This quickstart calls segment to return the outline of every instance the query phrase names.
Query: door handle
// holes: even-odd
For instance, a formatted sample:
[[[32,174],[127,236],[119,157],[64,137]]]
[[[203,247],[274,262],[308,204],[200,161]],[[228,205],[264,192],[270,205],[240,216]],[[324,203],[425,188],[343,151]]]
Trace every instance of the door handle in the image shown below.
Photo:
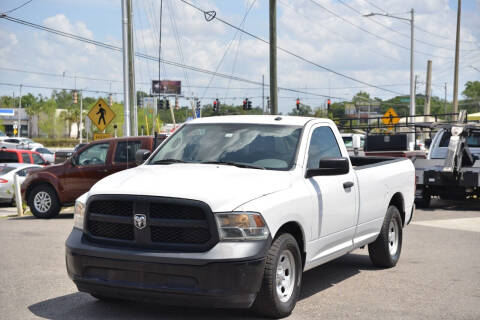
[[[98,169],[97,172],[104,173],[108,172],[108,170],[106,169]]]
[[[344,182],[343,185],[344,189],[346,189],[350,188],[354,186],[354,183],[352,182]]]

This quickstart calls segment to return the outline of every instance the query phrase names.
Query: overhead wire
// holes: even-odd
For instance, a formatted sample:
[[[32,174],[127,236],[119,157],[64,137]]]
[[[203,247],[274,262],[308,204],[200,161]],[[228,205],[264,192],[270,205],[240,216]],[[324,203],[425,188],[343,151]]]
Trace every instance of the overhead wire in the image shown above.
[[[227,54],[235,40],[239,32],[237,29],[232,39],[227,46],[221,58],[216,67],[215,72],[217,72],[220,68]],[[240,29],[244,24],[249,13],[253,7],[256,1],[257,0],[253,0],[248,8],[245,13],[240,23]],[[208,90],[208,88],[211,84],[213,80],[215,77],[215,75],[212,75],[209,80],[207,87],[204,90],[201,99],[202,101]]]
[[[320,27],[326,30],[330,33],[334,34],[338,36],[344,40],[348,42],[351,41],[346,38],[343,35],[332,28],[327,27],[325,24],[319,23],[318,24],[319,20],[312,19],[312,18],[302,13],[302,12],[292,5],[287,1],[279,0],[280,3],[294,11],[298,14],[309,20],[313,23],[315,23],[315,26]],[[371,52],[375,54],[383,57],[397,62],[401,61],[400,59],[392,56],[386,55],[377,50],[375,50],[369,47],[365,48]]]
[[[20,5],[14,8],[1,13],[0,14],[9,14],[27,5],[33,1],[34,0],[31,0],[27,1]]]
[[[326,7],[320,3],[315,0],[311,0],[309,1],[321,8],[325,11],[343,21],[364,32],[374,37],[391,44],[395,46],[403,49],[408,51],[412,50],[408,47],[388,39],[375,33],[368,30],[363,27],[356,24],[347,19]],[[421,54],[426,56],[439,58],[446,59],[453,59],[453,57],[440,56],[425,52],[414,50],[415,53]],[[182,1],[184,0],[179,0]]]
[[[308,63],[317,67],[324,70],[355,82],[364,84],[370,87],[395,94],[401,94],[401,93],[384,88],[366,82],[352,77],[319,64],[300,55],[284,48],[277,46],[277,50],[281,51],[290,55],[304,62]],[[268,41],[243,29],[239,28],[231,23],[215,15],[215,20],[219,21],[252,37],[266,44],[270,44]],[[208,12],[193,4],[185,0],[178,0],[192,7],[201,12],[206,16]]]

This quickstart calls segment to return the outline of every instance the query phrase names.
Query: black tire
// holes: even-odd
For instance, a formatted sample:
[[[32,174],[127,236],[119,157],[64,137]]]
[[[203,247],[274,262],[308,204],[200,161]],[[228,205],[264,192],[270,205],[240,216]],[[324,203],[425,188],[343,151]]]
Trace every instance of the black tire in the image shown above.
[[[389,206],[379,235],[376,240],[368,245],[369,256],[373,264],[378,267],[387,268],[395,267],[400,257],[402,245],[403,233],[401,216],[397,207],[393,206]],[[395,233],[399,237],[395,239],[396,245],[396,250],[391,250],[393,241],[389,237],[390,234],[391,236],[392,224],[395,229]]]
[[[431,203],[431,195],[424,191],[423,191],[420,198],[416,198],[415,201],[416,206],[420,208],[429,208]]]
[[[47,219],[52,218],[58,215],[61,208],[59,200],[55,190],[51,186],[43,184],[38,186],[34,187],[29,194],[27,202],[31,212],[35,217],[40,218]],[[47,194],[50,198],[50,205],[48,209],[44,211],[37,210],[34,203],[35,197],[42,193]]]
[[[285,233],[277,237],[273,242],[269,250],[266,260],[264,275],[261,288],[253,305],[253,309],[261,315],[273,318],[282,318],[287,316],[291,313],[295,306],[300,294],[301,281],[303,269],[300,250],[296,240],[291,234]],[[277,278],[277,267],[280,262],[280,258],[286,254],[291,254],[294,265],[293,289],[287,301],[281,301],[277,293],[277,287],[276,282]],[[290,270],[284,272],[286,276]]]

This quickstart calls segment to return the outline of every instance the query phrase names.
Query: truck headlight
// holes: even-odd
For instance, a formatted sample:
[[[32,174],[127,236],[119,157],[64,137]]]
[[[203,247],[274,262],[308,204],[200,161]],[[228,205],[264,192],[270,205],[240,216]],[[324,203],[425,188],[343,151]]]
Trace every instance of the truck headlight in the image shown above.
[[[77,200],[75,204],[74,213],[74,227],[79,229],[82,230],[83,230],[84,221],[85,211],[85,204]]]
[[[269,235],[269,231],[261,214],[254,212],[231,212],[227,213],[216,213],[215,215],[217,224],[219,231],[220,240],[260,240],[267,239]]]

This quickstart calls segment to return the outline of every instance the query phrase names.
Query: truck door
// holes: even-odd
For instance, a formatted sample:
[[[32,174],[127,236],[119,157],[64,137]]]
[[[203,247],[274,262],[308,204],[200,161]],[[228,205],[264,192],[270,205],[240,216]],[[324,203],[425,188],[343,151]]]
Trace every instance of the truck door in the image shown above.
[[[313,218],[314,223],[312,233],[317,238],[312,246],[313,256],[311,256],[314,260],[329,256],[337,252],[348,251],[352,246],[352,239],[354,235],[357,221],[357,187],[355,178],[355,174],[351,168],[348,174],[317,176],[306,179],[307,186],[312,194],[313,204],[317,216]],[[339,146],[337,138],[331,128],[327,125],[317,125],[312,128],[306,156],[305,170],[319,167],[319,161],[323,158],[337,158],[346,157],[348,154],[343,154]]]
[[[78,197],[89,190],[96,182],[108,175],[107,166],[109,159],[110,142],[105,142],[101,143],[96,143],[83,150],[78,154],[74,156],[74,162],[66,168],[64,179],[65,201],[68,202],[74,201]]]
[[[112,164],[108,169],[111,174],[125,169],[132,168],[136,166],[135,159],[135,155],[137,150],[141,148],[142,142],[141,140],[127,140],[125,141],[120,141],[116,143]]]

